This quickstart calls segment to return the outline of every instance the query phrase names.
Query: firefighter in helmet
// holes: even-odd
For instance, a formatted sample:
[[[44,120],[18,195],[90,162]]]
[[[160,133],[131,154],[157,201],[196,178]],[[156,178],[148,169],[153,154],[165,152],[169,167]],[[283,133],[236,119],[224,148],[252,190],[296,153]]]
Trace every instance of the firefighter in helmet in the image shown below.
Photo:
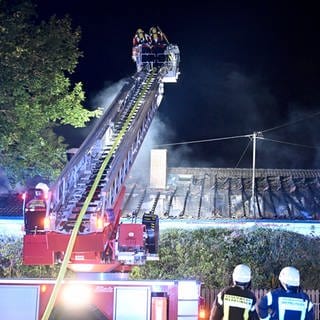
[[[212,307],[211,311],[210,320],[233,320],[235,319],[240,320],[244,320],[248,319],[253,320],[259,320],[256,310],[256,298],[254,294],[250,289],[251,281],[251,271],[250,267],[244,264],[240,264],[235,267],[232,275],[233,285],[227,287],[220,291],[215,300]]]
[[[149,31],[149,35],[151,40],[151,44],[168,44],[168,42],[167,38],[164,33],[163,33],[159,27],[158,27],[152,26]]]
[[[155,27],[151,27],[149,31],[149,35],[151,39],[151,42],[154,44],[159,42],[160,40],[157,28]]]
[[[140,44],[146,44],[150,42],[149,36],[141,29],[141,28],[137,29],[137,30],[133,39],[133,46],[136,46]]]
[[[313,311],[313,305],[308,295],[301,290],[300,285],[300,275],[299,270],[291,266],[287,266],[281,270],[279,277],[280,287],[274,290],[269,291],[266,295],[262,297],[257,307],[258,314],[261,320],[267,319],[270,320],[280,319],[287,320],[310,320],[314,319]]]
[[[141,28],[138,28],[133,39],[132,58],[134,62],[136,62],[137,66],[137,70],[140,71],[141,70],[143,65],[149,62],[151,49],[150,45],[151,41],[149,35],[144,32]]]
[[[160,68],[165,62],[167,58],[165,54],[165,50],[167,46],[168,42],[167,39],[159,27],[154,26],[150,28],[149,32],[149,36],[151,40],[150,47],[151,47],[151,51],[153,55],[153,66],[156,68]]]

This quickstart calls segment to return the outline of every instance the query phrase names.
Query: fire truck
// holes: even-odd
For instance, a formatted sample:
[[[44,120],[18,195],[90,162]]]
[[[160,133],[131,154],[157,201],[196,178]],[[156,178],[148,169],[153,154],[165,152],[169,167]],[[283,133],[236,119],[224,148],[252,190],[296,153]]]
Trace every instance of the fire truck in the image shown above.
[[[147,44],[137,44],[134,49],[137,72],[126,80],[123,86],[113,101],[106,109],[80,147],[67,164],[59,177],[46,193],[33,198],[26,204],[24,216],[25,220],[25,233],[23,241],[23,260],[25,265],[52,265],[67,259],[69,270],[85,272],[122,272],[130,270],[132,266],[144,264],[147,260],[158,260],[159,218],[152,212],[144,213],[140,223],[124,223],[120,220],[122,203],[125,195],[124,183],[163,97],[165,83],[176,83],[179,75],[180,53],[177,45],[167,43],[157,50],[153,47],[147,52],[141,48]],[[37,189],[32,193],[37,195]]]
[[[57,299],[49,318],[51,320],[114,320],[181,320],[185,319],[192,320],[208,319],[208,313],[205,309],[203,300],[200,295],[201,284],[196,281],[155,280],[151,281],[111,280],[65,280],[61,288]],[[28,320],[37,320],[42,318],[56,282],[52,280],[16,280],[0,279],[0,308],[1,319]]]
[[[56,280],[18,280],[0,279],[0,301],[1,319],[114,319],[148,320],[205,319],[204,304],[200,294],[201,284],[195,281],[135,281],[119,279],[135,266],[144,264],[149,260],[158,260],[159,218],[152,211],[143,214],[139,223],[136,218],[129,222],[122,222],[121,217],[121,210],[125,192],[125,181],[163,97],[164,93],[164,84],[177,82],[179,74],[180,51],[177,45],[168,42],[156,48],[154,43],[149,50],[145,50],[146,44],[138,44],[133,48],[137,72],[131,77],[127,78],[114,100],[105,110],[89,134],[68,162],[58,178],[50,187],[37,186],[25,194],[24,212],[23,263],[27,265],[48,265],[61,264],[59,275]],[[87,275],[86,279],[66,280],[64,270],[68,268],[78,275]],[[117,275],[117,280],[101,280],[100,277],[112,274]],[[99,279],[87,280],[90,275]]]

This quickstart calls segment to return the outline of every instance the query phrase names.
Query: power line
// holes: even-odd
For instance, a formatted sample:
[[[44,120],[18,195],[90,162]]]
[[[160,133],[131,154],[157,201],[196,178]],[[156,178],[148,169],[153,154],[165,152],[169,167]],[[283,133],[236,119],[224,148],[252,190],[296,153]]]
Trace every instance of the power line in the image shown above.
[[[303,118],[298,119],[294,121],[285,123],[284,124],[269,128],[270,129],[266,129],[262,131],[261,132],[263,133],[275,130],[289,126],[293,125],[300,122],[305,121],[309,119],[317,116],[320,115],[320,111],[310,115]]]
[[[286,141],[282,141],[268,138],[260,137],[259,138],[259,139],[268,141],[275,142],[277,143],[290,145],[299,147],[312,149],[316,149],[320,148],[320,146],[316,146],[306,145],[290,142]]]
[[[197,140],[181,142],[165,144],[156,145],[155,147],[163,147],[179,145],[193,144],[200,143],[216,141],[228,140],[242,138],[246,137],[249,138],[253,136],[251,135],[240,135],[238,136],[232,136],[219,138],[205,139],[201,140]]]
[[[271,139],[263,137],[262,134],[268,132],[283,128],[302,122],[320,115],[320,111],[303,118],[298,119],[294,121],[288,122],[281,125],[275,126],[268,129],[262,130],[264,131],[259,131],[259,136],[258,134],[257,138],[262,139],[268,141],[284,144],[295,146],[299,147],[316,149],[320,147],[320,146],[318,146],[304,145],[290,142]],[[235,139],[244,138],[252,138],[253,134],[247,134],[245,135],[230,136],[226,137],[214,138],[199,140],[194,140],[181,142],[171,143],[165,144],[155,145],[155,147],[165,147],[181,145],[193,144],[209,142]],[[246,152],[250,143],[250,141],[244,152],[241,156],[240,159],[237,164],[238,165],[241,160]]]
[[[201,143],[216,141],[228,140],[242,138],[248,138],[252,139],[253,134],[248,134],[246,135],[232,136],[217,138],[198,140],[187,141],[174,143],[156,145],[153,147],[166,147],[170,146],[183,145]],[[320,146],[317,146],[307,145],[295,143],[288,141],[274,140],[276,139],[267,138],[261,135],[260,134],[266,131],[260,131],[258,137],[257,135],[257,139],[264,140],[277,143],[290,145],[299,147],[312,149],[316,149],[320,148]],[[239,160],[236,166],[237,166],[243,157],[247,150],[250,144],[251,140],[250,140]]]

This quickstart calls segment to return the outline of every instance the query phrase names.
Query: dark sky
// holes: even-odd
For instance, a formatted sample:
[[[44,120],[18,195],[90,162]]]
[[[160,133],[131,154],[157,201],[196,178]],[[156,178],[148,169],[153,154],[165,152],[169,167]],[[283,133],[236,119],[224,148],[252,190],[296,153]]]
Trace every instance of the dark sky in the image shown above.
[[[112,1],[37,0],[38,12],[43,19],[53,14],[60,16],[67,14],[71,16],[74,26],[80,26],[83,32],[80,47],[84,54],[73,77],[74,81],[82,81],[87,95],[87,106],[94,104],[94,97],[106,88],[135,73],[135,65],[131,59],[131,47],[133,34],[140,27],[147,31],[153,25],[159,25],[171,42],[178,45],[181,53],[180,76],[178,84],[165,84],[165,96],[153,126],[161,131],[153,134],[159,144],[229,137],[251,134],[255,131],[262,131],[265,140],[257,140],[256,166],[264,168],[320,168],[319,140],[320,110],[320,46],[319,42],[320,20],[316,6],[284,1],[252,1],[250,5],[242,1],[194,1],[188,6],[185,2],[165,1]],[[168,161],[173,165],[224,167],[252,167],[252,143],[247,147],[250,138],[239,138],[226,140],[180,145],[171,148]],[[82,136],[71,130],[66,136],[72,147],[81,142],[74,137]],[[286,144],[266,139],[291,143]]]

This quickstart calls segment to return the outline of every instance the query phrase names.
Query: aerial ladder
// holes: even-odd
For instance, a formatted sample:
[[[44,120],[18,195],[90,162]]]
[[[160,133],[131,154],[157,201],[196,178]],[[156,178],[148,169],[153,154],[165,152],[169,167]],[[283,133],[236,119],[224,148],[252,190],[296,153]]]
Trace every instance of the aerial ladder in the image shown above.
[[[125,181],[163,97],[164,91],[164,83],[176,83],[179,75],[180,52],[177,45],[167,43],[157,49],[153,55],[151,51],[142,50],[142,43],[135,47],[135,60],[138,72],[128,78],[116,97],[97,122],[90,133],[67,164],[56,181],[49,188],[43,197],[46,209],[34,220],[27,218],[38,210],[25,212],[25,233],[23,241],[23,262],[27,265],[52,265],[62,261],[68,253],[68,268],[74,271],[89,272],[112,272],[127,271],[134,265],[144,264],[148,260],[157,259],[157,250],[159,223],[158,217],[154,214],[142,219],[141,223],[124,223],[120,221],[125,189]]]

